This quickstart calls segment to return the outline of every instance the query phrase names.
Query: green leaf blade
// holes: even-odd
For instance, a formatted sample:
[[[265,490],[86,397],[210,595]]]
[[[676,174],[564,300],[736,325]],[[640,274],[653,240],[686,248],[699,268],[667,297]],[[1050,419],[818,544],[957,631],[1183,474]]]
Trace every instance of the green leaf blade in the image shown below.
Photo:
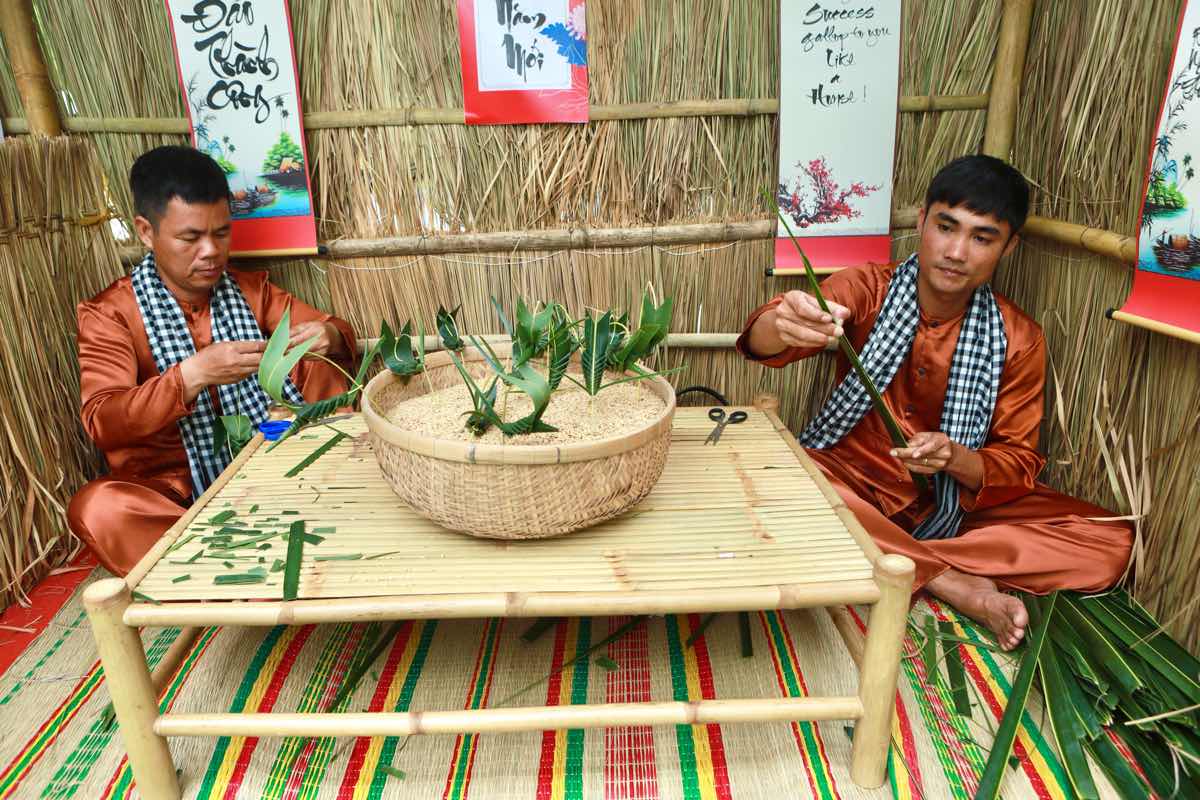
[[[1044,615],[1035,602],[1026,602],[1033,623],[1031,627],[1032,634],[1027,644],[995,739],[975,796],[976,800],[997,800],[1005,775],[1005,770],[1025,708],[1041,652],[1045,642],[1058,597],[1058,592],[1051,594]]]
[[[301,520],[292,523],[289,530],[288,545],[284,570],[283,593],[283,600],[288,601],[297,599],[298,594],[300,573],[305,536],[305,522]]]

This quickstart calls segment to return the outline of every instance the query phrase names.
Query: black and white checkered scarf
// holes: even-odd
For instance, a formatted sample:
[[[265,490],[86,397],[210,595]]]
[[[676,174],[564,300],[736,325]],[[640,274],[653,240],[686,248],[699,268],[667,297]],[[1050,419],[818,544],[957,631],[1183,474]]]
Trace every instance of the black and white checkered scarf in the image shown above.
[[[153,254],[149,253],[132,272],[132,285],[156,367],[162,375],[172,366],[195,354],[196,349],[180,306],[159,276]],[[198,395],[194,412],[179,419],[178,424],[190,466],[194,498],[199,496],[228,465],[230,459],[224,449],[214,453],[213,444],[215,427],[220,424],[208,391],[203,389]],[[266,338],[236,282],[225,272],[213,290],[210,301],[213,342],[262,340]],[[271,400],[261,387],[255,374],[237,383],[217,386],[223,414],[245,414],[255,426],[266,419]],[[289,377],[284,384],[284,397],[293,404],[303,403],[302,396]]]
[[[1003,319],[989,285],[976,288],[963,322],[952,361],[940,427],[949,438],[974,451],[982,447],[987,440],[1006,356],[1007,342]],[[885,392],[911,348],[919,320],[917,293],[918,262],[916,253],[895,270],[881,308],[859,359],[880,392]],[[838,442],[856,426],[873,404],[853,369],[834,391],[830,399],[798,438],[802,446],[825,450]],[[918,539],[952,538],[957,535],[964,513],[960,504],[958,482],[944,471],[934,475],[935,509],[911,534]]]

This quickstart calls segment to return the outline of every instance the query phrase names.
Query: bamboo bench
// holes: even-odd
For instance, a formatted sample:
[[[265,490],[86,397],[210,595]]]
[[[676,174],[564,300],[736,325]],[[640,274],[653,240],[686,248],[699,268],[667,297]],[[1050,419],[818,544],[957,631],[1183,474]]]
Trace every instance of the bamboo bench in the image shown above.
[[[762,398],[745,423],[727,428],[716,447],[702,444],[713,425],[703,408],[677,409],[667,467],[651,495],[624,516],[562,538],[508,543],[453,534],[416,515],[393,494],[381,476],[359,415],[332,424],[349,436],[290,479],[284,476],[335,432],[314,427],[269,451],[257,437],[124,579],[106,579],[90,585],[83,595],[135,780],[143,798],[179,798],[180,788],[165,736],[380,736],[652,725],[844,719],[856,720],[850,777],[864,787],[880,786],[885,776],[894,695],[913,574],[910,559],[880,552],[775,413],[774,398]],[[712,700],[380,713],[158,714],[157,695],[137,630],[141,626],[272,625],[407,619],[687,613],[839,606],[852,603],[873,604],[857,696]],[[196,553],[231,510],[239,524],[284,531],[296,519],[323,533],[319,544],[306,546],[297,600],[282,601],[283,572],[272,572],[264,584],[214,584],[229,567]],[[287,543],[273,535],[249,551],[254,565],[284,557]]]

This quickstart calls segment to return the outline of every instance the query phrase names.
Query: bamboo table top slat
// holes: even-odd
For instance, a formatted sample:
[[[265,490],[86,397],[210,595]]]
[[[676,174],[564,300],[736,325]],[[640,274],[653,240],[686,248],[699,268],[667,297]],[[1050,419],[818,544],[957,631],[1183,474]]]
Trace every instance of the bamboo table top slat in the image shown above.
[[[134,587],[140,596],[158,601],[281,600],[287,543],[282,536],[296,520],[321,541],[304,545],[299,600],[420,595],[465,595],[483,593],[703,592],[718,589],[869,581],[872,565],[801,460],[764,412],[747,407],[748,421],[726,428],[717,446],[703,444],[713,425],[705,407],[676,410],[670,450],[663,476],[650,495],[626,514],[597,526],[557,538],[514,542],[480,539],[448,531],[414,513],[392,491],[381,474],[360,414],[306,430],[271,451],[264,445],[229,468],[233,473],[191,520],[168,531],[171,543]],[[335,435],[335,429],[349,435],[293,478],[284,475]],[[266,568],[266,583],[215,585],[218,576]],[[259,532],[233,535],[235,548],[213,557],[210,537],[226,528]]]

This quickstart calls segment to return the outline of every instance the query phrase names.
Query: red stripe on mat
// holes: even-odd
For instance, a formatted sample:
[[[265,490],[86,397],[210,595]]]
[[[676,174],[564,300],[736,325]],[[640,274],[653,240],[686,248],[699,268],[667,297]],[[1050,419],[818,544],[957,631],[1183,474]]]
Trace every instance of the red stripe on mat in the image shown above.
[[[398,632],[386,660],[367,710],[373,712],[385,711],[384,705],[395,677],[397,669],[414,629],[414,623],[407,620]],[[336,800],[351,800],[359,780],[372,739],[368,737],[358,737],[355,742]]]
[[[558,731],[545,729],[542,733],[542,739],[536,792],[535,796],[536,800],[550,800],[553,793],[555,756]],[[546,705],[561,705],[562,673],[566,640],[570,621],[559,621],[556,627],[555,640],[552,656],[551,671],[546,694]]]
[[[28,608],[14,604],[0,613],[0,625],[32,629],[30,633],[0,629],[0,676],[6,671],[47,626],[51,620],[69,600],[78,586],[91,574],[97,563],[91,552],[86,550],[64,568],[64,572],[48,576],[36,585],[29,594],[31,604]]]
[[[257,708],[250,710],[261,713],[271,712],[280,695],[284,683],[305,644],[315,630],[315,625],[308,625],[301,628],[289,643],[266,688]],[[250,765],[251,759],[259,741],[259,737],[246,737],[225,788],[224,800],[236,800]]]
[[[713,771],[714,787],[719,800],[731,800],[731,791],[721,728],[716,724],[708,724],[706,728]],[[711,664],[708,653],[706,640],[701,636],[694,642],[692,647],[696,662],[703,700],[717,699],[714,684]],[[690,628],[693,632],[700,626],[701,620],[698,614],[689,615]]]

